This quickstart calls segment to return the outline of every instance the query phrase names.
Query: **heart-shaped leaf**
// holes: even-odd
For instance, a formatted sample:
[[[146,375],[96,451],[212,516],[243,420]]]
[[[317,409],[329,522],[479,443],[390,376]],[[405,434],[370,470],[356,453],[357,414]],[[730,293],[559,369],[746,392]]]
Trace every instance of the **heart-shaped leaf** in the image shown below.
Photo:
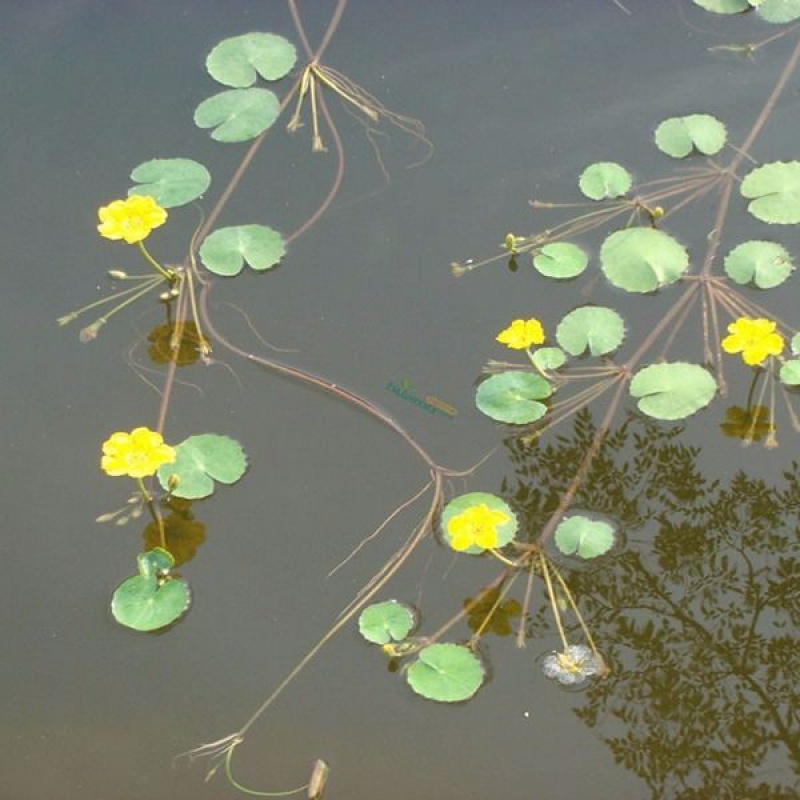
[[[571,311],[561,320],[556,331],[556,338],[563,349],[574,356],[580,356],[588,349],[591,356],[601,356],[612,352],[620,346],[625,337],[625,327],[623,318],[613,309],[597,306],[583,306]]]
[[[188,610],[191,600],[191,595],[187,582],[183,579],[170,576],[168,572],[174,563],[170,554],[159,547],[137,557],[139,575],[128,578],[117,587],[112,596],[111,609],[114,618],[122,625],[140,631],[153,631],[172,624]]]
[[[715,396],[717,389],[716,382],[709,372],[699,365],[680,362],[653,364],[639,371],[633,378],[630,385],[630,392],[633,397],[639,399],[638,406],[643,413],[660,420],[678,420],[689,416],[707,405]]]
[[[576,554],[585,559],[594,558],[607,552],[614,545],[614,527],[608,523],[600,520],[596,520],[580,515],[576,515],[562,520],[557,527],[554,535],[555,543],[559,550],[566,555]]]
[[[195,124],[202,129],[214,128],[210,136],[215,140],[226,143],[242,142],[256,137],[272,125],[278,117],[280,112],[279,102],[273,91],[257,88],[233,89],[219,93],[206,99],[197,106],[194,113]]]
[[[532,360],[536,367],[543,371],[559,369],[566,361],[566,355],[560,347],[541,347],[534,351],[532,356]]]
[[[709,11],[720,14],[731,14],[740,13],[751,8],[750,3],[746,0],[692,0],[695,4]]]
[[[790,162],[773,162],[754,169],[745,177],[740,186],[741,195],[752,199],[748,206],[750,213],[758,219],[771,224],[795,224],[800,222],[800,160]]]
[[[768,289],[779,285],[785,281],[794,269],[790,255],[786,249],[776,242],[751,240],[738,245],[726,256],[724,264],[727,275],[737,284],[746,284],[752,282],[761,289]]]
[[[788,359],[782,365],[780,371],[780,379],[783,384],[790,386],[800,386],[800,359]]]
[[[365,608],[360,614],[358,623],[360,633],[367,641],[381,645],[394,641],[398,642],[404,640],[415,626],[417,617],[413,610],[407,605],[392,600],[371,605]]]
[[[588,257],[582,249],[573,244],[565,242],[558,242],[545,245],[537,250],[533,257],[533,264],[537,271],[544,276],[559,279],[566,279],[573,278],[581,274],[586,268],[588,264]]]
[[[656,146],[663,152],[675,158],[683,158],[689,155],[694,149],[706,155],[713,155],[720,151],[726,142],[727,135],[725,127],[719,120],[709,114],[695,114],[681,117],[674,117],[663,121],[657,128],[655,134]]]
[[[511,370],[489,377],[479,385],[476,394],[476,406],[486,415],[497,421],[512,424],[525,424],[538,420],[547,412],[547,406],[539,401],[549,397],[552,391],[550,384],[541,377],[530,372]]]
[[[266,80],[272,81],[281,79],[291,70],[296,61],[296,49],[285,37],[269,33],[253,32],[221,40],[211,51],[206,60],[207,72],[218,82],[234,88],[243,88],[251,86],[259,75]]]
[[[757,12],[765,21],[777,24],[790,22],[800,18],[800,0],[759,0],[759,2],[752,0],[751,5],[757,6]]]
[[[441,702],[459,702],[470,698],[477,692],[484,680],[484,668],[479,658],[467,647],[450,643],[441,643],[428,646],[420,651],[417,659],[407,670],[407,680],[413,691],[425,698]]]
[[[625,195],[632,186],[632,177],[626,169],[617,163],[613,162],[597,162],[587,167],[581,175],[579,181],[579,188],[584,195],[594,200],[600,200],[619,197]]]
[[[225,277],[236,276],[242,269],[245,262],[255,271],[263,271],[278,264],[286,251],[285,242],[280,233],[267,226],[255,224],[219,228],[206,237],[200,248],[199,255],[202,263],[212,273]]]
[[[685,248],[669,235],[659,230],[647,227],[633,227],[614,232],[605,239],[600,252],[601,267],[608,280],[615,286],[630,292],[641,293],[653,292],[660,287],[677,282],[689,266],[689,257]]]
[[[163,465],[157,472],[160,485],[174,496],[187,499],[197,499],[211,495],[214,490],[214,481],[226,484],[231,484],[239,480],[245,472],[247,465],[246,457],[239,443],[227,436],[212,434],[190,436],[176,447],[176,462]]]
[[[138,183],[127,191],[129,195],[150,195],[162,208],[171,208],[187,204],[203,195],[211,183],[211,175],[203,165],[190,159],[180,158],[171,159],[153,159],[137,166],[132,172],[130,178]]]

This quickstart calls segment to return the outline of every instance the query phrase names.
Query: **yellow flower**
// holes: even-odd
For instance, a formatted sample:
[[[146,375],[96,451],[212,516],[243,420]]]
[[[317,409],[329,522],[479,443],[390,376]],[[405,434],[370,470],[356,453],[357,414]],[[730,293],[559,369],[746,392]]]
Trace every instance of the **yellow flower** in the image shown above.
[[[137,243],[145,239],[153,229],[163,224],[167,218],[167,212],[157,204],[153,197],[144,195],[132,195],[124,200],[116,200],[98,210],[98,215],[101,223],[98,227],[99,235],[112,240],[124,239],[129,244]]]
[[[513,321],[510,326],[499,333],[495,339],[499,342],[505,344],[510,348],[515,349],[526,349],[535,344],[542,344],[545,339],[545,335],[542,325],[539,320],[535,319],[524,320],[519,319]]]
[[[498,540],[497,526],[507,523],[511,518],[503,512],[489,509],[487,505],[481,504],[469,508],[449,520],[447,528],[451,546],[454,550],[463,551],[475,546],[485,549],[496,548]]]
[[[128,476],[134,478],[141,478],[153,475],[162,464],[175,462],[176,452],[174,448],[164,443],[162,435],[145,427],[139,427],[130,432],[114,432],[102,445],[101,469],[110,476]]]
[[[784,345],[784,341],[781,335],[775,332],[776,323],[765,319],[751,319],[743,317],[728,325],[729,335],[720,342],[724,351],[732,354],[741,353],[744,362],[749,365],[760,365],[770,356],[781,354]]]

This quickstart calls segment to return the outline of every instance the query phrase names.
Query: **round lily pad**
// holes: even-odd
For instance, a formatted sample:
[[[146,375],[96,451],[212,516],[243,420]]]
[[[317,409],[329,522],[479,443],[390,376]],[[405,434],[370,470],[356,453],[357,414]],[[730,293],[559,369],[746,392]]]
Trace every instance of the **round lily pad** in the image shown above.
[[[544,276],[559,279],[566,279],[573,278],[581,274],[586,268],[588,264],[588,256],[582,249],[575,245],[567,242],[558,242],[545,245],[537,250],[533,258],[533,264],[537,271]]]
[[[566,361],[566,355],[560,347],[541,347],[534,351],[532,357],[533,363],[541,370],[555,370],[563,366]]]
[[[188,584],[184,579],[169,576],[168,571],[174,562],[170,554],[159,548],[137,556],[139,575],[127,578],[114,591],[111,602],[111,611],[116,620],[123,625],[139,631],[153,631],[164,627],[174,622],[188,610],[191,600],[191,595]]]
[[[211,51],[206,60],[206,68],[211,77],[218,82],[234,88],[243,88],[251,86],[259,75],[266,80],[273,81],[283,78],[292,68],[296,61],[296,49],[285,37],[269,33],[253,32],[225,39],[218,43]]]
[[[189,437],[176,446],[176,460],[159,468],[157,475],[162,487],[176,497],[188,499],[197,499],[211,495],[214,490],[214,481],[231,484],[239,480],[245,472],[247,465],[247,459],[239,443],[227,436],[212,434],[202,434]]]
[[[601,267],[608,280],[615,286],[630,292],[641,293],[652,292],[663,286],[675,283],[689,267],[689,256],[685,248],[673,238],[662,231],[647,227],[633,227],[614,232],[605,239],[600,252]]]
[[[279,116],[280,104],[274,93],[266,89],[254,88],[233,89],[216,94],[200,103],[195,110],[194,115],[195,124],[202,129],[214,128],[210,136],[215,140],[226,143],[236,143],[253,139],[271,126]]]
[[[547,412],[547,406],[539,401],[550,396],[552,390],[550,384],[540,376],[529,372],[511,370],[499,374],[490,376],[478,386],[476,393],[476,405],[484,414],[497,421],[512,424],[524,424],[533,422],[541,418]]]
[[[779,24],[793,21],[800,18],[800,0],[761,0],[757,3],[752,1],[752,5],[757,5],[757,13],[767,22]]]
[[[717,389],[716,382],[710,373],[700,365],[682,362],[653,364],[642,369],[633,378],[630,385],[630,394],[639,400],[638,407],[644,413],[657,419],[670,421],[686,418],[707,405],[715,396]]]
[[[691,0],[697,5],[709,11],[720,14],[734,14],[749,10],[751,6],[748,0]]]
[[[614,544],[614,527],[609,523],[579,515],[562,519],[557,527],[554,536],[555,544],[562,553],[566,555],[576,554],[580,557],[585,559],[594,558],[607,552]]]
[[[752,170],[741,183],[740,190],[743,197],[752,199],[747,208],[751,214],[760,220],[772,224],[795,224],[800,222],[800,160],[789,162],[772,162]]]
[[[130,176],[138,185],[131,187],[128,192],[129,195],[149,195],[163,208],[177,207],[189,203],[203,195],[211,183],[211,175],[205,166],[193,160],[184,158],[175,158],[171,159],[154,159],[143,163],[134,168]]]
[[[632,178],[629,172],[619,164],[614,162],[597,162],[588,166],[581,175],[579,179],[579,188],[584,195],[593,200],[600,200],[619,197],[625,195],[632,186]]]
[[[425,698],[441,702],[457,702],[467,700],[475,694],[484,681],[484,668],[479,658],[467,647],[450,643],[441,643],[428,646],[420,651],[417,659],[407,670],[407,680],[413,691]]]
[[[780,370],[780,378],[781,382],[789,386],[796,386],[800,385],[800,359],[790,359],[783,363]]]
[[[620,346],[625,337],[625,327],[623,318],[613,309],[597,306],[583,306],[571,311],[561,320],[556,330],[556,338],[561,347],[573,356],[580,356],[588,349],[591,356],[601,356],[612,352]]]
[[[687,156],[695,149],[704,155],[713,155],[720,151],[725,144],[727,136],[725,126],[717,119],[711,115],[705,114],[696,114],[680,117],[674,117],[663,121],[657,128],[655,134],[655,144],[662,152],[675,158],[683,158]]]
[[[450,501],[443,510],[440,519],[440,525],[442,536],[447,544],[451,546],[451,538],[448,528],[451,520],[471,508],[484,505],[491,511],[499,512],[508,516],[509,520],[494,527],[497,535],[497,547],[501,548],[511,542],[518,529],[518,521],[516,515],[507,503],[499,497],[489,493],[481,492],[470,492],[459,496]],[[485,548],[475,545],[459,552],[476,555],[484,552]]]
[[[204,240],[199,251],[201,262],[212,273],[225,277],[236,276],[242,269],[246,262],[255,271],[263,271],[278,264],[286,251],[285,241],[280,233],[267,226],[256,224],[232,226],[215,230]]]
[[[413,610],[407,605],[391,600],[370,605],[361,612],[358,623],[360,633],[367,641],[381,645],[394,641],[401,641],[405,639],[416,624],[416,616]]]
[[[779,285],[785,281],[794,269],[790,255],[786,249],[776,242],[751,240],[738,245],[726,256],[724,264],[727,275],[735,282],[739,284],[753,283],[761,289],[768,289]]]

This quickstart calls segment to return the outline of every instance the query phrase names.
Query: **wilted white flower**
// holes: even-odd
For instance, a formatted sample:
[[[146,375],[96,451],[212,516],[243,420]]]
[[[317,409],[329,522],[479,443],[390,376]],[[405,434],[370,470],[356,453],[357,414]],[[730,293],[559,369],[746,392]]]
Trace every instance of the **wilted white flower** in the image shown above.
[[[543,660],[543,672],[549,678],[555,678],[561,683],[567,685],[579,684],[589,676],[600,674],[606,669],[602,658],[585,645],[568,645],[563,652],[554,651]]]

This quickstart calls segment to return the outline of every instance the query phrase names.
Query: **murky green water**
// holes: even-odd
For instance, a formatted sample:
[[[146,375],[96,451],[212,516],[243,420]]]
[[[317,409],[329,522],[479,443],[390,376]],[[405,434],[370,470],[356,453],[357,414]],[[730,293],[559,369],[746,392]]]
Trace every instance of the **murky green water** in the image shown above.
[[[155,422],[159,403],[146,338],[161,312],[145,304],[126,312],[91,344],[79,344],[76,328],[56,328],[56,317],[106,292],[106,269],[135,267],[134,253],[96,236],[96,207],[124,193],[130,168],[151,157],[187,156],[208,164],[215,180],[204,204],[211,205],[238,163],[245,146],[216,144],[192,125],[192,109],[211,91],[202,60],[217,40],[253,29],[296,38],[283,2],[41,0],[4,5],[2,31],[5,213],[4,366],[0,383],[6,444],[4,566],[7,649],[2,665],[4,754],[0,795],[11,798],[191,798],[235,796],[220,777],[205,785],[205,764],[171,760],[176,753],[236,731],[407,536],[418,517],[409,510],[330,579],[325,576],[393,510],[425,485],[428,471],[400,439],[344,402],[216,350],[218,364],[181,371],[166,431],[172,441],[210,429],[245,442],[252,468],[242,483],[192,507],[206,540],[182,570],[196,597],[190,614],[166,635],[138,635],[118,627],[108,612],[109,593],[133,570],[144,524],[96,525],[94,518],[125,503],[127,488],[97,471],[98,444],[112,431]],[[575,285],[546,283],[526,267],[512,274],[501,264],[455,280],[449,262],[492,255],[508,229],[525,234],[560,221],[555,213],[532,214],[529,198],[576,202],[575,177],[593,160],[620,160],[642,181],[659,177],[673,165],[650,144],[653,128],[667,116],[704,111],[724,119],[734,143],[746,135],[792,50],[793,35],[759,50],[752,61],[706,50],[715,44],[762,39],[776,30],[752,18],[718,20],[685,3],[594,2],[409,3],[351,0],[325,59],[395,110],[421,119],[436,150],[424,165],[406,170],[422,152],[395,130],[378,142],[391,178],[388,185],[361,126],[331,102],[347,155],[343,187],[329,212],[294,244],[278,270],[217,283],[210,313],[231,341],[265,353],[240,311],[285,360],[322,375],[378,403],[446,466],[466,469],[501,441],[505,432],[473,409],[474,382],[487,358],[504,358],[493,337],[512,318],[538,316],[550,331],[565,312],[583,301]],[[528,646],[520,652],[511,637],[487,636],[482,647],[491,679],[467,705],[441,706],[417,699],[350,625],[251,731],[237,757],[238,777],[252,786],[281,788],[302,783],[317,756],[331,764],[330,798],[669,798],[790,798],[798,781],[797,653],[797,441],[784,411],[778,416],[780,449],[746,448],[720,431],[727,406],[745,402],[747,374],[731,366],[729,397],[688,422],[685,430],[618,414],[612,448],[590,471],[574,506],[618,521],[625,542],[594,570],[564,568],[612,672],[582,692],[564,691],[541,673],[541,658],[559,643],[540,591],[535,597]],[[290,232],[313,212],[333,178],[333,157],[311,153],[308,128],[289,138],[281,129],[267,142],[220,222],[262,222]],[[590,441],[584,417],[569,420],[531,453],[511,442],[450,493],[481,489],[508,497],[533,531],[541,527],[557,505]],[[434,631],[498,573],[486,560],[456,557],[429,539],[383,593],[421,606],[425,631]],[[794,77],[751,153],[759,161],[796,159],[798,77]],[[599,283],[590,299],[621,309],[631,330],[646,332],[673,297],[632,299]],[[669,230],[700,251],[713,224],[713,202],[676,216]],[[153,244],[168,263],[182,260],[196,219],[178,212]],[[768,296],[770,309],[796,326],[797,287],[793,280]],[[323,32],[333,4],[299,3],[313,47]],[[458,410],[454,417],[430,413],[386,388],[390,383],[420,397],[432,394]],[[726,223],[742,239],[766,235],[739,203]],[[677,344],[692,343],[701,329],[697,312]],[[798,243],[793,227],[774,235],[791,249]],[[591,233],[581,240],[593,251],[601,239]],[[452,638],[470,635],[462,622]]]

